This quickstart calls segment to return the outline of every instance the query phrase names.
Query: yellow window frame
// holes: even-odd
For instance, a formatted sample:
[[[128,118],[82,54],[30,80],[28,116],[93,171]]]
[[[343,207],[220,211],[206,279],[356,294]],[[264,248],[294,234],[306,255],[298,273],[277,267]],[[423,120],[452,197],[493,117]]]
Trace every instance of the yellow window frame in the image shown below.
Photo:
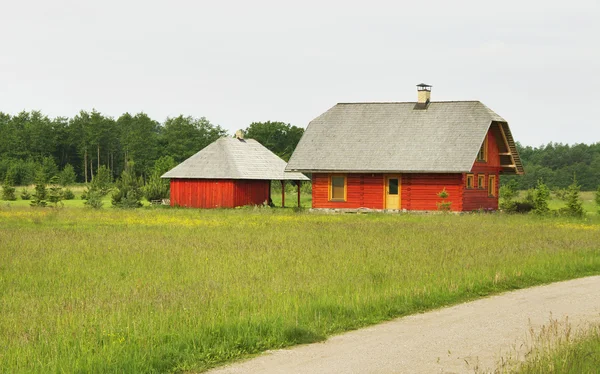
[[[347,201],[347,182],[348,180],[347,175],[343,174],[330,174],[328,180],[328,193],[329,201]],[[339,198],[335,198],[332,196],[333,192],[332,179],[337,177],[340,177],[344,179],[344,195],[343,199]]]
[[[474,178],[474,174],[466,174],[465,187],[468,189],[473,189],[474,187],[474,183],[475,179]]]
[[[488,195],[491,197],[496,197],[496,176],[494,175],[490,175],[488,181]]]
[[[481,147],[477,156],[477,162],[487,162],[488,156],[488,143],[487,134],[486,136]]]
[[[479,174],[477,177],[477,187],[480,189],[485,189],[485,174]]]

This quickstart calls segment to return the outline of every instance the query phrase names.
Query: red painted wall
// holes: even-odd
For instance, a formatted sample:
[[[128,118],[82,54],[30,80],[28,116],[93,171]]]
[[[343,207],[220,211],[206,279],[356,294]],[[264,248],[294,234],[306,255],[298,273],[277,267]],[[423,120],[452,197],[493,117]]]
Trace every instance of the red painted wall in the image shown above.
[[[232,208],[237,206],[252,205],[258,205],[269,199],[269,181],[261,180],[229,180],[207,179],[171,179],[170,184],[170,198],[171,206],[193,207],[200,208]]]
[[[487,162],[475,162],[470,172],[474,175],[474,189],[466,189],[466,183],[463,184],[464,193],[463,210],[470,211],[481,209],[489,209],[498,210],[498,205],[499,183],[500,161],[498,141],[491,130],[487,133],[488,147],[488,153]],[[489,175],[496,175],[496,183],[495,196],[489,197],[488,190]],[[481,190],[478,185],[478,175],[485,175],[485,186]],[[467,178],[465,173],[464,178]]]
[[[359,208],[384,209],[384,174],[347,174],[347,201],[329,201],[329,174],[322,174],[312,173],[312,208],[354,209]],[[447,200],[453,202],[451,210],[462,210],[462,174],[401,174],[401,208],[409,210],[437,210],[437,202],[442,200],[436,194],[445,188],[450,195]]]
[[[402,188],[401,203],[402,209],[413,210],[437,210],[437,203],[443,201],[437,194],[445,188],[449,195],[446,201],[451,202],[451,210],[460,212],[463,208],[462,183],[463,179],[461,174],[447,174],[427,173],[425,174],[402,174]]]

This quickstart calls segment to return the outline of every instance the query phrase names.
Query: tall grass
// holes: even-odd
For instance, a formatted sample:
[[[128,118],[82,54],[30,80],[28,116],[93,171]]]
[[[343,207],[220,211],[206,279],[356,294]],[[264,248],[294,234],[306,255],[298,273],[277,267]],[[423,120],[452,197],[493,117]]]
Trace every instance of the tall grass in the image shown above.
[[[575,277],[600,273],[600,224],[596,216],[584,221],[501,215],[336,215],[297,213],[279,209],[194,210],[190,209],[142,209],[137,211],[56,209],[0,208],[0,372],[167,372],[203,369],[263,350],[322,340],[329,335],[396,317],[506,290]]]
[[[593,326],[586,330],[573,332],[569,324],[563,325],[553,320],[550,325],[546,327],[535,337],[534,347],[527,357],[526,361],[517,366],[513,373],[526,374],[592,374],[600,372],[600,325]]]

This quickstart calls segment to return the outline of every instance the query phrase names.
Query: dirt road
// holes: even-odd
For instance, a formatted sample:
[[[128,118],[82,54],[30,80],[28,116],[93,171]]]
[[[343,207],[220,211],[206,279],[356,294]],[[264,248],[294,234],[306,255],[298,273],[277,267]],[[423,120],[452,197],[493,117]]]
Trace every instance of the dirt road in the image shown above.
[[[268,352],[256,358],[214,370],[210,373],[417,373],[471,373],[475,371],[493,371],[502,357],[524,353],[530,340],[530,327],[536,329],[549,322],[550,318],[561,320],[566,317],[574,328],[593,322],[600,322],[600,275],[511,292],[426,313],[401,318],[382,324],[332,337],[325,342]]]

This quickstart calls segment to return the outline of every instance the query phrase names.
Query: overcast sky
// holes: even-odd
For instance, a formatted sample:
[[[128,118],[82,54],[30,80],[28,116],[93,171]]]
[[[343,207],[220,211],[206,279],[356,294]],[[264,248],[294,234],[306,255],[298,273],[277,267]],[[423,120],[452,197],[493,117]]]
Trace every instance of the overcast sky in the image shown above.
[[[432,100],[479,100],[508,120],[515,138],[523,144],[537,146],[551,141],[567,143],[594,143],[600,141],[600,0],[523,1],[359,1],[172,1],[112,1],[23,0],[0,3],[0,111],[12,114],[25,110],[40,110],[50,116],[73,116],[80,110],[94,109],[111,116],[142,111],[159,121],[181,114],[207,118],[231,132],[246,127],[253,121],[281,121],[302,127],[338,102],[416,101],[416,83],[424,82],[433,85]]]

